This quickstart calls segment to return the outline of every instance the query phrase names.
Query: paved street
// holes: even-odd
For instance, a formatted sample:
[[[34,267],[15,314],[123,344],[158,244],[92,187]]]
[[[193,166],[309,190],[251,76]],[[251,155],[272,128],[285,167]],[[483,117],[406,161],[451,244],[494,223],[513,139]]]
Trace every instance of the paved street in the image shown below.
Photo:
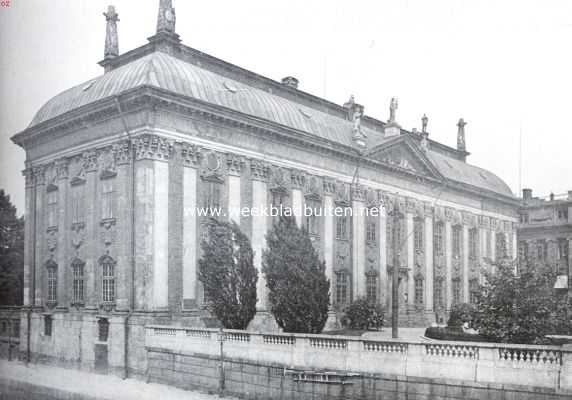
[[[155,400],[159,399],[180,400],[207,400],[218,399],[218,396],[181,390],[161,384],[147,383],[138,380],[130,379],[123,380],[114,376],[101,375],[43,365],[31,364],[27,367],[22,363],[13,361],[0,360],[0,379],[6,379],[14,381],[25,382],[44,387],[57,389],[87,397],[105,400],[113,399],[130,400]],[[0,398],[4,398],[5,387],[0,386]],[[236,399],[230,397],[224,399]]]

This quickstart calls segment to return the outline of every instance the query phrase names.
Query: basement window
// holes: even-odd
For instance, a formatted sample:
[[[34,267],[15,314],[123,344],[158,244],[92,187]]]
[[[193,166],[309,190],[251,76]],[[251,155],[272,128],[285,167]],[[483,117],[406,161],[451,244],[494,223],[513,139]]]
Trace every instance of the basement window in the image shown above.
[[[312,118],[312,115],[302,109],[299,108],[299,111],[304,117],[309,119]]]
[[[487,180],[486,174],[485,176],[482,172],[479,172],[480,177],[481,176],[483,180]]]

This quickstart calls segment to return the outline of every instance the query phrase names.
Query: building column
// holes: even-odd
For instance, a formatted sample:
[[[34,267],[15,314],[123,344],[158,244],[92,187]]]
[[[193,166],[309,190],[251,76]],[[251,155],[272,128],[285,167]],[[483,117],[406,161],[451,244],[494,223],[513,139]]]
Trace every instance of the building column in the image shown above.
[[[159,311],[168,309],[168,282],[169,272],[168,268],[169,254],[169,161],[173,148],[172,142],[164,138],[153,135],[145,135],[134,139],[133,144],[136,157],[135,168],[136,176],[135,221],[136,293],[136,308]]]
[[[241,174],[245,161],[239,157],[236,157],[231,155],[227,157],[228,173],[228,213],[229,221],[235,221],[240,227],[240,222],[241,214],[240,216],[241,202]]]
[[[432,213],[427,214],[427,206],[425,212],[424,234],[425,242],[425,292],[425,311],[433,311],[433,302],[434,304],[433,295],[434,273],[434,262],[433,231],[433,218]]]
[[[85,228],[86,235],[85,240],[85,252],[86,256],[85,263],[85,308],[91,310],[96,310],[99,304],[97,295],[99,286],[96,280],[96,272],[98,256],[97,251],[99,239],[98,235],[99,221],[98,216],[99,212],[97,192],[97,156],[94,150],[83,153],[83,161],[86,166],[85,171],[85,189],[84,198],[86,227]]]
[[[491,258],[492,259],[494,263],[496,260],[496,231],[493,229],[491,229],[490,238]],[[490,271],[493,272],[495,271]]]
[[[71,224],[68,223],[68,215],[67,210],[69,209],[68,194],[68,168],[67,161],[63,160],[58,160],[55,165],[57,177],[58,193],[57,225],[58,227],[57,236],[56,261],[58,265],[57,282],[57,308],[66,308],[69,302],[68,295],[68,289],[72,286],[67,284],[66,280],[70,277],[70,268],[69,261],[67,256],[69,243],[68,236],[69,229]]]
[[[452,238],[452,229],[451,220],[447,217],[445,224],[445,236],[444,240],[445,252],[445,279],[446,301],[446,309],[449,310],[451,309],[452,299]]]
[[[262,269],[262,253],[265,246],[265,237],[267,229],[267,224],[268,218],[262,214],[252,215],[252,248],[254,252],[254,265],[258,271],[257,292],[257,310],[263,311],[267,309],[267,291],[265,278]],[[267,206],[267,185],[262,176],[253,176],[252,185],[252,205],[253,209],[261,210]]]
[[[512,259],[516,259],[518,256],[518,251],[517,232],[514,226],[511,233],[512,247]],[[515,224],[510,224],[513,225]]]
[[[365,205],[362,193],[362,191],[358,189],[353,189],[354,193],[352,203],[352,266],[353,300],[366,295],[366,291],[365,261],[366,256],[365,251]]]
[[[153,216],[153,308],[156,309],[168,308],[168,253],[169,219],[168,215],[169,197],[169,162],[153,160],[154,184],[154,188],[153,199],[154,203]]]
[[[34,239],[35,223],[35,216],[36,216],[34,207],[35,193],[33,170],[31,168],[27,168],[23,173],[25,180],[25,204],[24,219],[25,223],[24,232],[24,268],[23,305],[26,306],[33,306],[34,291],[33,278],[35,261],[34,260],[34,252],[32,248],[35,246]]]
[[[462,296],[463,302],[468,303],[469,301],[469,229],[468,225],[464,224],[462,226]]]
[[[183,171],[183,240],[182,297],[182,306],[185,311],[193,308],[198,304],[197,299],[197,262],[198,248],[197,232],[198,228],[196,211],[198,206],[197,201],[197,169],[190,166],[184,166]]]
[[[303,222],[304,202],[303,194],[302,190],[298,188],[294,188],[292,191],[292,211],[295,217],[296,222],[298,227],[302,227]]]
[[[324,194],[324,208],[325,212],[323,228],[324,227],[323,239],[324,241],[324,258],[326,270],[326,276],[330,283],[330,304],[333,304],[334,298],[334,291],[333,287],[334,283],[334,275],[333,271],[334,263],[334,219],[335,217],[333,213],[334,207],[334,202],[332,194]]]
[[[412,212],[407,212],[406,215],[406,232],[405,232],[407,256],[407,265],[408,269],[407,274],[407,305],[413,306],[415,301],[414,296],[415,291],[414,272],[415,268],[414,261],[415,261],[414,256],[414,216]]]
[[[387,208],[380,206],[379,209],[378,235],[379,239],[379,294],[380,304],[386,305],[388,296],[387,290],[388,286],[387,265]]]

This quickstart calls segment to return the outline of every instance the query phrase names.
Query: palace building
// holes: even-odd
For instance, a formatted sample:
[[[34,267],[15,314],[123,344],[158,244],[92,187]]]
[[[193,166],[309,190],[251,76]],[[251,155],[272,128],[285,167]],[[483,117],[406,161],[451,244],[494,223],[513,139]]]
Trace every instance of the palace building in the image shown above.
[[[523,195],[519,212],[520,218],[518,229],[518,256],[520,262],[539,263],[544,263],[551,266],[558,273],[558,280],[555,287],[572,294],[569,277],[572,273],[572,260],[570,256],[570,250],[572,246],[572,191],[557,196],[553,194],[543,197],[533,197],[532,189],[523,189]]]
[[[456,149],[432,140],[424,116],[421,131],[402,130],[397,121],[397,101],[392,99],[387,123],[368,117],[353,96],[343,106],[304,92],[293,76],[275,81],[183,45],[175,31],[175,12],[170,0],[160,0],[157,31],[145,45],[119,55],[116,25],[119,17],[112,6],[108,9],[103,74],[54,96],[37,113],[27,128],[11,139],[26,151],[25,282],[21,350],[32,358],[140,374],[146,362],[142,339],[145,324],[160,323],[203,326],[210,321],[197,275],[200,245],[208,216],[197,216],[197,207],[220,207],[249,236],[255,253],[255,266],[260,269],[266,233],[272,226],[272,216],[242,215],[236,211],[246,207],[288,206],[295,210],[340,208],[357,212],[331,215],[297,215],[298,224],[306,227],[325,265],[331,284],[332,324],[337,311],[361,295],[382,304],[390,311],[392,271],[399,273],[400,323],[419,327],[444,319],[452,304],[471,301],[487,259],[515,257],[519,202],[505,183],[491,172],[467,163],[464,120],[458,120]],[[272,318],[268,312],[264,275],[259,273],[258,312],[251,329],[270,329]],[[401,213],[398,246],[392,245],[393,211]],[[399,266],[392,265],[394,249],[399,249]],[[380,214],[358,212],[365,208],[380,208]]]

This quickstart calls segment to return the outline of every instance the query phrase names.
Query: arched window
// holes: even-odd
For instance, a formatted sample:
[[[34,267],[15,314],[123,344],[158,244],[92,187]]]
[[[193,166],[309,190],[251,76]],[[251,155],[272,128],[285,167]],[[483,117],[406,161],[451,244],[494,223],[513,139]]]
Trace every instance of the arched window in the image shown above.
[[[462,227],[458,225],[457,225],[453,227],[452,236],[453,245],[452,247],[453,253],[453,257],[458,258],[459,258],[461,254],[462,240]]]
[[[48,303],[55,304],[57,301],[57,280],[58,266],[52,258],[46,263],[47,275],[47,299]]]
[[[478,241],[478,232],[476,228],[473,228],[469,230],[469,258],[474,259],[476,259],[477,255]]]
[[[459,277],[455,277],[452,281],[452,292],[453,299],[452,299],[454,304],[459,304],[461,301],[461,281]]]
[[[72,261],[71,268],[72,266],[73,282],[73,304],[78,305],[83,304],[84,300],[84,269],[85,263],[77,258]]]
[[[114,259],[108,255],[105,255],[99,258],[99,263],[101,267],[102,275],[102,301],[105,303],[113,303],[115,300],[115,267],[116,263]]]
[[[495,240],[496,242],[495,250],[495,255],[497,260],[501,260],[507,256],[507,252],[506,239],[505,234],[502,232],[498,232],[497,231]]]
[[[470,303],[475,304],[477,303],[479,291],[479,284],[478,279],[475,278],[470,280],[469,284],[470,298]]]

